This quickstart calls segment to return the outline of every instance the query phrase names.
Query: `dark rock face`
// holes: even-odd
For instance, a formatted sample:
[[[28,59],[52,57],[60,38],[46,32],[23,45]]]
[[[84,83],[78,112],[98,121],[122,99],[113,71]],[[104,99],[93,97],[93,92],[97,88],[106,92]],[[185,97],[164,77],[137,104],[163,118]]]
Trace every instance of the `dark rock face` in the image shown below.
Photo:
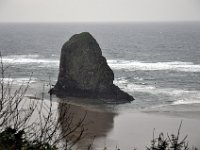
[[[84,33],[77,34],[71,37],[63,46],[61,51],[60,66],[60,70],[58,80],[54,88],[51,92],[59,97],[79,97],[88,98],[103,99],[106,101],[127,102],[134,100],[133,97],[122,91],[118,87],[113,84],[114,76],[113,72],[108,65],[105,58],[102,54],[101,50],[98,44],[91,34],[86,32],[82,32]]]

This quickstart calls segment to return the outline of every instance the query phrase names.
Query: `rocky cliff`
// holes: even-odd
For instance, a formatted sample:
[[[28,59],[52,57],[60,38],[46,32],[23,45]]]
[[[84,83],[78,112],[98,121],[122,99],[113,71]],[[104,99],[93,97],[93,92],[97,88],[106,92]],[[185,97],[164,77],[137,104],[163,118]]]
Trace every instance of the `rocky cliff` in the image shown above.
[[[114,101],[119,102],[117,103],[124,102],[129,102],[134,100],[132,96],[120,90],[117,86],[113,84],[114,76],[113,72],[108,65],[106,60],[103,56],[100,48],[96,40],[92,36],[89,32],[82,32],[84,33],[77,34],[71,37],[63,46],[61,51],[60,66],[60,70],[57,83],[54,88],[51,92],[61,98],[66,97],[76,97],[87,98],[102,99],[107,102]]]

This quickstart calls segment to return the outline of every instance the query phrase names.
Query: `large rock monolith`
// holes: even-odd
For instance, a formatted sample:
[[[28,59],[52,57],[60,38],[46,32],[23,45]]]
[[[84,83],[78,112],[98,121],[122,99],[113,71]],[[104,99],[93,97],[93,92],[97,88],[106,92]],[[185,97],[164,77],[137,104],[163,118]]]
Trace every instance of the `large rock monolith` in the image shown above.
[[[118,103],[129,102],[135,99],[134,98],[121,90],[117,86],[113,84],[114,77],[114,73],[108,65],[106,59],[102,56],[102,52],[97,41],[93,38],[91,34],[87,32],[82,33],[73,35],[63,46],[61,51],[60,64],[60,68],[59,73],[58,80],[55,86],[51,91],[52,93],[61,98],[70,97],[90,98],[95,99],[99,99],[103,100],[107,102],[114,102]]]

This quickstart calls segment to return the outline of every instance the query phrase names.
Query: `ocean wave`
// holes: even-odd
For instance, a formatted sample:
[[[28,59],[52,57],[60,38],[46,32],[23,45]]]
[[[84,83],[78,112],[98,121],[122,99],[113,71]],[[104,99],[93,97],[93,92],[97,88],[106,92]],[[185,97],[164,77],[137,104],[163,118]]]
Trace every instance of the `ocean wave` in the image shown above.
[[[192,72],[200,72],[200,64],[195,64],[192,62],[181,62],[177,61],[173,62],[154,62],[156,63],[150,62],[135,61],[129,60],[109,60],[107,61],[109,65],[112,69],[118,70],[123,69],[132,71],[139,70],[170,70],[175,71]]]
[[[151,71],[155,70],[170,70],[174,71],[193,72],[200,72],[200,64],[195,64],[191,62],[181,62],[177,61],[173,62],[154,62],[156,63],[139,61],[125,60],[107,60],[108,63],[111,68],[115,70],[120,70],[122,69],[131,71],[140,70],[147,70]],[[11,55],[9,56],[4,56],[3,58],[3,62],[6,64],[15,65],[34,64],[39,66],[37,67],[51,67],[58,68],[59,64],[59,60],[57,59],[52,59],[42,58],[38,55]]]
[[[37,80],[36,78],[4,78],[3,80],[4,84],[11,84],[18,85],[22,85],[30,83],[34,83],[38,81]],[[2,82],[2,78],[0,78],[0,82]]]
[[[38,67],[43,67],[47,66],[48,68],[48,66],[55,67],[53,66],[58,67],[59,65],[59,61],[55,59],[47,59],[45,58],[43,59],[39,57],[41,56],[37,55],[12,55],[10,56],[4,56],[2,60],[3,60],[3,63],[11,65],[15,65],[30,64],[36,64],[40,66]]]
[[[184,104],[200,103],[200,91],[190,90],[192,91],[182,89],[168,88],[162,88],[155,86],[157,85],[152,85],[140,84],[136,84],[128,82],[129,81],[124,78],[118,78],[113,82],[117,85],[122,89],[128,92],[137,92],[148,93],[154,95],[158,95],[159,97],[162,93],[162,95],[170,96],[172,100],[171,102],[173,105],[178,104]]]
[[[124,78],[119,78],[115,80],[114,79],[114,84],[118,85],[120,88],[129,92],[139,91],[140,92],[150,92],[155,89],[157,88],[154,86],[147,85],[141,84],[139,84],[129,83],[128,80],[127,80]]]
[[[195,104],[200,104],[200,100],[177,100],[179,101],[175,101],[170,105],[182,105]]]

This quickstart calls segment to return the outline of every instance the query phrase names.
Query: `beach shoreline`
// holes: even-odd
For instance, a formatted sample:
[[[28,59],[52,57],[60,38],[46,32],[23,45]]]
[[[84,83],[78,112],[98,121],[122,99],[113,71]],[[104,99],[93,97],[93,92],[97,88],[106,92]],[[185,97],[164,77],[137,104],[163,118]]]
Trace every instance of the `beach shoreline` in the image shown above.
[[[83,112],[87,111],[86,122],[91,122],[86,128],[88,129],[88,133],[93,135],[89,137],[94,137],[93,145],[94,149],[101,149],[105,147],[109,149],[116,149],[116,146],[122,150],[131,150],[135,148],[139,150],[146,149],[146,146],[150,146],[153,135],[153,131],[155,128],[155,136],[156,138],[162,131],[167,139],[167,134],[171,135],[172,134],[177,134],[179,126],[182,120],[183,123],[181,129],[181,133],[180,138],[183,139],[188,134],[187,142],[188,140],[190,148],[195,147],[200,148],[199,140],[200,138],[200,118],[196,116],[200,116],[200,111],[187,112],[181,111],[174,112],[170,111],[146,110],[142,111],[140,110],[126,111],[115,113],[103,110],[101,112],[101,108],[96,109],[86,105],[80,105],[70,104],[70,108],[79,118]]]

